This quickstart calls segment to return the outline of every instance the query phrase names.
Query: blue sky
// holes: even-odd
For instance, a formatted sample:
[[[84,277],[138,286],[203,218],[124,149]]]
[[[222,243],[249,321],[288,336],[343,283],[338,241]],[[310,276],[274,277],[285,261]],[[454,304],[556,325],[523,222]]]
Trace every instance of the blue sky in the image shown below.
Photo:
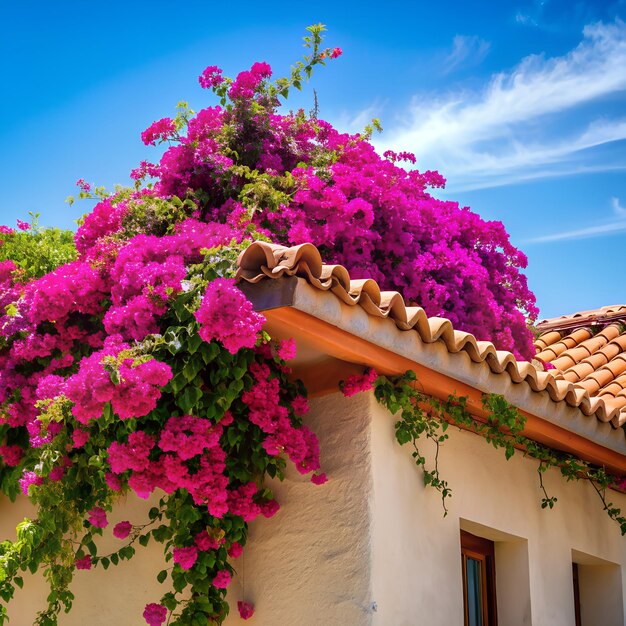
[[[420,169],[438,169],[449,181],[443,196],[469,206],[485,218],[503,220],[514,243],[529,255],[528,277],[543,318],[626,301],[626,276],[622,262],[626,245],[626,23],[626,2],[527,0],[516,2],[398,2],[383,6],[380,2],[302,3],[123,2],[91,3],[66,0],[60,2],[0,3],[2,96],[0,103],[0,222],[11,225],[32,211],[40,211],[42,224],[73,228],[75,219],[91,207],[87,204],[64,204],[79,178],[108,186],[129,183],[128,173],[142,159],[155,159],[154,151],[142,145],[139,135],[152,121],[172,113],[178,100],[187,100],[195,110],[213,102],[197,83],[197,76],[207,64],[219,65],[231,76],[258,60],[268,61],[280,75],[302,54],[301,39],[306,25],[323,21],[328,27],[328,46],[342,46],[345,55],[321,71],[288,106],[311,108],[313,86],[319,96],[320,116],[347,130],[359,131],[373,116],[380,118],[385,131],[374,139],[377,146],[415,151]]]

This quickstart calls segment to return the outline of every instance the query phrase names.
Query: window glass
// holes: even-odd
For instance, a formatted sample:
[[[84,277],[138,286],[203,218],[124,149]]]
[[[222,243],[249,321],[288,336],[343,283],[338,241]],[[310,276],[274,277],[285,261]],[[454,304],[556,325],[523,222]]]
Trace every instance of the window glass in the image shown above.
[[[466,558],[467,584],[467,600],[468,626],[483,626],[482,615],[481,566],[481,562],[472,558]]]
[[[461,547],[463,582],[464,614],[464,626],[497,626],[497,617],[495,583],[495,547],[493,542],[465,531],[461,529]]]

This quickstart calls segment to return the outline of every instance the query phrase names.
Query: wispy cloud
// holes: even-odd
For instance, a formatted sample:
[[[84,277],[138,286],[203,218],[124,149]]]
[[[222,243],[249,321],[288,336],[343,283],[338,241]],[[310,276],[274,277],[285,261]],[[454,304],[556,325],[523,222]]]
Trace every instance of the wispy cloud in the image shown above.
[[[537,20],[528,14],[518,11],[515,16],[516,23],[526,26],[530,25],[531,26],[537,26]]]
[[[547,4],[547,0],[534,0],[531,5],[526,7],[525,10],[517,10],[515,17],[515,22],[523,26],[532,27],[539,27],[541,24],[545,9]]]
[[[601,237],[621,233],[626,231],[626,208],[623,207],[617,197],[612,197],[610,202],[614,213],[618,219],[601,224],[537,237],[530,240],[526,243],[549,243],[558,241],[583,239]]]
[[[474,65],[480,64],[488,54],[490,49],[490,43],[477,36],[456,35],[453,40],[452,49],[444,60],[443,67],[443,74],[449,74],[461,66]]]
[[[619,217],[626,218],[626,207],[622,206],[618,197],[611,197],[611,205],[615,214]]]
[[[374,118],[380,118],[388,104],[388,101],[378,100],[368,107],[358,112],[357,115],[351,115],[346,112],[341,114],[333,120],[337,127],[347,132],[354,133],[361,133],[367,125],[371,123]]]
[[[530,240],[528,243],[546,243],[558,241],[581,239],[615,234],[626,231],[626,221],[620,221],[574,230],[538,237]]]
[[[615,159],[598,162],[589,157],[589,153],[609,143],[626,139],[626,118],[602,117],[589,111],[599,100],[626,91],[626,24],[619,20],[611,24],[599,23],[585,27],[581,43],[568,53],[558,57],[531,56],[524,59],[511,72],[495,74],[484,88],[473,91],[453,92],[442,98],[415,98],[394,127],[386,131],[376,143],[379,148],[393,147],[415,152],[421,167],[440,169],[453,189],[496,186],[504,179],[510,182],[536,177],[557,176],[581,166],[615,168]],[[569,130],[556,132],[558,125]]]

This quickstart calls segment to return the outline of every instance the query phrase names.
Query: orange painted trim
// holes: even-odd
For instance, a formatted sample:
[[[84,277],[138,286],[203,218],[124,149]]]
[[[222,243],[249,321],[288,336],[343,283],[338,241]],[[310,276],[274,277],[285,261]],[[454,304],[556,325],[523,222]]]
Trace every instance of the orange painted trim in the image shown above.
[[[415,371],[422,392],[446,400],[451,393],[467,397],[467,406],[470,412],[479,419],[488,417],[482,406],[482,391],[444,374],[433,370],[292,307],[282,307],[262,312],[268,321],[268,329],[280,329],[280,334],[302,340],[317,347],[323,353],[345,362],[342,367],[328,369],[324,366],[304,377],[311,396],[326,395],[336,390],[335,382],[353,373],[346,365],[353,364],[375,368],[377,372],[387,375],[398,375],[410,370]],[[626,475],[626,456],[621,454],[537,416],[520,410],[526,421],[523,435],[550,447],[572,454],[581,459],[606,468],[609,472]]]

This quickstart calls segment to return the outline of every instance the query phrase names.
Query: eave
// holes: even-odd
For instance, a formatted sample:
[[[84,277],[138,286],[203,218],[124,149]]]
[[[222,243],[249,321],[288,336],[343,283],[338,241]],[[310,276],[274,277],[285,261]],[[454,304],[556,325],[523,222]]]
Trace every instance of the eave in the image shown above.
[[[502,394],[526,419],[524,434],[534,440],[605,468],[612,473],[626,474],[626,440],[624,431],[585,413],[554,393],[555,385],[546,385],[542,378],[547,372],[524,376],[514,375],[522,364],[511,365],[512,359],[504,358],[493,349],[481,359],[472,359],[466,349],[452,352],[443,340],[423,341],[419,333],[401,330],[391,318],[372,315],[362,306],[348,306],[330,290],[322,291],[301,277],[282,275],[272,279],[248,283],[243,281],[239,285],[267,320],[266,329],[271,336],[281,339],[293,337],[298,344],[299,356],[293,363],[294,376],[302,379],[313,397],[338,391],[338,382],[353,373],[362,371],[364,367],[373,367],[381,374],[396,375],[413,369],[424,393],[445,400],[451,393],[467,397],[469,411],[479,420],[487,417],[482,405],[482,395],[486,392]]]

